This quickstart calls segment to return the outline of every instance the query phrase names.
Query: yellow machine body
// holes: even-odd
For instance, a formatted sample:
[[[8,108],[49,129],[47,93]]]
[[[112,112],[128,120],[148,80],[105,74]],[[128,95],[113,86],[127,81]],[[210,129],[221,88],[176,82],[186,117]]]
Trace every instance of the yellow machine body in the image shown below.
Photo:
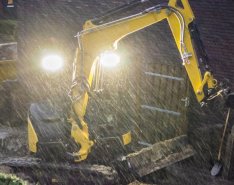
[[[168,5],[172,9],[162,8],[148,11],[114,21],[98,25],[93,24],[91,20],[86,21],[82,31],[77,34],[79,45],[76,52],[76,57],[73,66],[73,84],[71,88],[72,110],[68,121],[71,126],[71,136],[81,147],[79,151],[75,151],[74,154],[77,157],[75,161],[78,162],[86,159],[89,153],[92,152],[91,149],[95,142],[89,139],[89,132],[88,125],[84,120],[89,97],[88,92],[92,84],[100,54],[106,51],[116,50],[120,40],[129,35],[140,30],[157,23],[163,20],[167,20],[174,38],[177,47],[183,61],[183,64],[187,72],[189,79],[190,80],[198,102],[201,102],[205,96],[203,90],[204,86],[208,83],[208,88],[215,88],[216,83],[211,73],[207,71],[203,78],[199,67],[198,60],[193,46],[188,26],[194,19],[194,15],[190,6],[188,0],[181,0],[183,8],[177,6],[177,0],[170,0]],[[38,140],[32,125],[29,119],[29,147],[30,151],[35,152],[37,151],[36,146]],[[122,138],[123,144],[126,145],[131,142],[131,132],[122,134]]]
[[[29,140],[28,141],[29,151],[34,152],[32,153],[36,153],[37,151],[37,146],[38,138],[36,133],[31,122],[29,118],[28,119],[28,136]]]

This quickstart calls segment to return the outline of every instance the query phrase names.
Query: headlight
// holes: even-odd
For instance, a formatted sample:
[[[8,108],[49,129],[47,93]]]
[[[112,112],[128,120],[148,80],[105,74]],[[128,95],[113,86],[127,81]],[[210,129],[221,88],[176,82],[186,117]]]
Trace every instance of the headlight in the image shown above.
[[[42,67],[47,70],[50,71],[54,72],[55,71],[56,71],[62,68],[63,66],[63,64],[64,62],[62,57],[56,54],[49,54],[51,55],[47,55],[42,58]]]
[[[100,60],[101,64],[105,67],[114,67],[119,63],[120,59],[120,58],[116,53],[112,52],[108,52],[110,51],[106,52],[105,52],[100,55]]]

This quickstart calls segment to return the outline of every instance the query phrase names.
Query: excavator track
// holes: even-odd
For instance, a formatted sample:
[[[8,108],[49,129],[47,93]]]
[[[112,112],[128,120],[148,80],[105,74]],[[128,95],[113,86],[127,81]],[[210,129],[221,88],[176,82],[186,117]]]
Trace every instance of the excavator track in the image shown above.
[[[57,163],[44,162],[37,158],[31,157],[10,157],[8,158],[0,159],[0,166],[4,166],[11,167],[15,174],[22,173],[26,176],[28,176],[36,182],[39,182],[39,184],[68,184],[72,183],[79,184],[77,183],[97,185],[101,184],[105,185],[119,184],[119,178],[117,172],[112,168],[108,166],[100,165],[92,165],[79,163],[79,164],[64,163],[60,163],[56,164]]]

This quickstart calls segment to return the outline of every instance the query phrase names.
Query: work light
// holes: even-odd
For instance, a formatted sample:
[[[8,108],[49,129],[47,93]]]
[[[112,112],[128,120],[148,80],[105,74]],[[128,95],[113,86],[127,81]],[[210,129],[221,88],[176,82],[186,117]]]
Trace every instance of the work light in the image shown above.
[[[106,67],[110,67],[110,68],[114,67],[119,63],[120,59],[120,57],[115,53],[111,51],[107,51],[109,52],[105,52],[100,55],[100,61],[102,66]]]
[[[49,54],[45,55],[42,59],[42,67],[48,71],[54,72],[60,70],[63,66],[64,60],[63,62],[63,57],[57,54]]]

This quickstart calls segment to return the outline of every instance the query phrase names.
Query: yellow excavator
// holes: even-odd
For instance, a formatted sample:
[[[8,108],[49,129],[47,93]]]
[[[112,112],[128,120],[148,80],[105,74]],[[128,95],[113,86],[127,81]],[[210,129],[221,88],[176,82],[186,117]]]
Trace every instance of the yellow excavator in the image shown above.
[[[150,7],[141,12],[114,20],[108,21],[110,17],[145,3],[148,0],[135,0],[125,5],[118,7],[96,18],[86,21],[82,30],[76,36],[78,42],[78,46],[73,64],[72,85],[70,89],[69,96],[71,100],[71,109],[64,114],[60,108],[48,103],[35,103],[31,104],[28,117],[28,146],[29,150],[38,161],[26,159],[12,162],[8,161],[11,166],[20,166],[20,165],[37,167],[41,165],[47,168],[74,169],[79,170],[83,173],[88,171],[88,167],[83,167],[84,164],[108,164],[123,175],[123,169],[137,176],[143,176],[157,170],[194,155],[193,148],[189,145],[186,135],[179,136],[136,151],[131,146],[135,144],[137,135],[131,130],[123,133],[117,137],[101,139],[91,137],[89,127],[90,123],[86,122],[85,116],[89,98],[92,93],[91,89],[95,86],[95,89],[99,89],[103,65],[114,66],[120,61],[116,51],[119,41],[131,34],[164,20],[168,22],[181,58],[181,65],[183,65],[187,73],[198,102],[203,106],[213,99],[219,96],[224,98],[227,106],[234,108],[233,94],[227,86],[220,86],[218,82],[214,78],[195,23],[195,18],[188,0],[169,0],[169,4],[161,4]],[[43,65],[50,70],[55,70],[62,66],[62,59],[57,55],[48,55],[43,60]],[[111,152],[106,150],[117,148],[114,153],[110,155],[110,160],[106,159],[107,153]],[[108,144],[109,149],[105,148]],[[109,180],[107,184],[111,184]]]

